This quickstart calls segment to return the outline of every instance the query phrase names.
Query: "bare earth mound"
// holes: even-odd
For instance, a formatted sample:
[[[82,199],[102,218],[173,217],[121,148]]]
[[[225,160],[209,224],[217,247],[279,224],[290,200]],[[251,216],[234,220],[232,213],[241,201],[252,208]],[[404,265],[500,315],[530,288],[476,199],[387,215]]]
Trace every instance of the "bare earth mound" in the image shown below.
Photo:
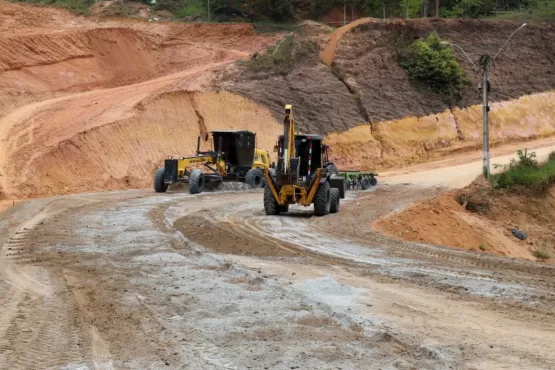
[[[438,245],[442,245],[480,252],[485,252],[504,256],[535,260],[534,251],[546,251],[550,256],[555,256],[555,232],[552,227],[555,219],[555,188],[551,190],[545,198],[538,198],[512,194],[494,190],[484,180],[478,180],[462,191],[446,193],[438,197],[417,203],[400,212],[381,219],[373,223],[373,227],[395,238]],[[520,240],[512,235],[512,229],[519,229],[527,234],[527,240]]]

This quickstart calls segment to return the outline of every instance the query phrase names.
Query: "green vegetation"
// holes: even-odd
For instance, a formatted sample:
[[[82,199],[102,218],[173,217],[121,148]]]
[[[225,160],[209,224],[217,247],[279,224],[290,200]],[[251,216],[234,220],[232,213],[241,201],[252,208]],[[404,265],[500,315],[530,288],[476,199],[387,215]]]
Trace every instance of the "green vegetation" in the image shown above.
[[[409,79],[419,84],[426,86],[431,90],[443,96],[446,103],[453,105],[460,100],[465,89],[469,83],[469,80],[452,53],[451,48],[441,44],[441,39],[436,33],[432,33],[425,39],[416,40],[411,44],[407,45],[407,38],[401,35],[396,41],[397,59],[400,64],[408,73]]]
[[[507,165],[502,166],[494,165],[494,168],[502,168],[502,172],[491,176],[492,183],[495,188],[514,189],[526,189],[528,193],[543,196],[555,182],[555,152],[550,153],[548,160],[542,163],[538,163],[536,159],[536,154],[533,152],[528,154],[520,150],[517,152],[518,160],[514,159]]]
[[[283,0],[210,0],[210,7],[211,20],[218,22],[238,21],[291,23],[299,19],[311,19],[318,20],[334,9],[341,8],[347,5],[347,20],[350,21],[350,11],[368,16],[382,18],[406,18],[407,9],[410,18],[428,17],[435,16],[435,0],[301,0],[297,1]],[[463,17],[470,18],[491,17],[524,21],[539,20],[550,20],[555,19],[555,1],[551,0],[439,0],[439,16],[445,18],[458,18]],[[156,10],[166,10],[174,14],[176,18],[199,17],[203,20],[208,20],[208,2],[204,0],[159,0],[152,6]],[[96,0],[13,0],[39,5],[48,5],[65,8],[78,13],[85,13]],[[150,0],[136,0],[145,4],[150,5]],[[122,8],[126,7],[122,2]]]
[[[480,244],[479,249],[483,251],[486,251],[487,248],[486,247],[484,244]]]
[[[23,2],[43,6],[52,6],[67,9],[79,14],[83,14],[88,12],[88,8],[94,4],[95,0],[15,0],[18,2]]]
[[[545,260],[551,258],[551,256],[547,251],[543,250],[536,250],[533,252],[533,256],[539,259]]]
[[[301,62],[309,62],[312,60],[316,63],[318,60],[318,47],[314,42],[303,40],[297,40],[291,35],[285,38],[275,45],[268,48],[264,54],[256,56],[246,63],[249,69],[256,71],[262,71],[282,75],[286,75],[292,71],[295,65]]]

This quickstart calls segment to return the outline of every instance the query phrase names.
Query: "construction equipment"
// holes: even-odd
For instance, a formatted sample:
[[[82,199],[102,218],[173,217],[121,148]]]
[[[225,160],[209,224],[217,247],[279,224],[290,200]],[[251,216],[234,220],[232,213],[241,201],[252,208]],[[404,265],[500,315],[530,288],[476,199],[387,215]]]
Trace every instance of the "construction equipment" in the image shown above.
[[[344,177],[347,182],[351,178],[357,179],[360,183],[361,190],[366,190],[372,187],[377,185],[377,178],[378,174],[374,172],[364,172],[356,170],[349,170],[340,172],[340,175]]]
[[[264,207],[266,215],[277,215],[284,212],[288,212],[289,205],[298,203],[307,206],[314,204],[314,215],[322,216],[339,211],[340,199],[344,199],[346,189],[344,177],[340,176],[335,166],[329,161],[328,152],[328,146],[323,145],[323,135],[301,134],[295,134],[295,122],[291,105],[286,105],[285,109],[286,113],[284,121],[284,135],[280,136],[274,150],[278,152],[278,159],[276,168],[265,169],[264,174],[267,185],[264,192]]]
[[[170,184],[182,182],[189,184],[189,193],[194,194],[202,193],[205,183],[227,181],[237,181],[246,183],[253,188],[260,188],[264,186],[264,170],[270,168],[270,157],[268,152],[261,149],[256,148],[256,134],[249,131],[212,131],[213,144],[217,149],[209,151],[200,151],[202,137],[198,136],[196,156],[176,158],[170,157],[165,160],[164,167],[156,170],[154,177],[154,188],[156,192],[165,192]],[[208,141],[208,133],[204,139]],[[203,166],[204,171],[197,167]]]

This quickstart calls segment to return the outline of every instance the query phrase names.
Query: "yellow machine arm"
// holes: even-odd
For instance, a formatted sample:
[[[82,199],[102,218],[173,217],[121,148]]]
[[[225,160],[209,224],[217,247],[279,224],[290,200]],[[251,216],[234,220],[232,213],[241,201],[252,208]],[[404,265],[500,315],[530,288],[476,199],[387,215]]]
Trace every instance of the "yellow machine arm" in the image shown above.
[[[226,168],[225,164],[222,160],[218,160],[212,156],[208,155],[203,156],[199,156],[182,158],[178,160],[177,172],[180,177],[184,176],[186,169],[192,167],[192,165],[204,164],[209,163],[215,163],[219,173],[223,176],[227,175],[226,174]]]
[[[290,159],[296,155],[295,150],[295,121],[293,116],[292,105],[288,104],[285,108],[286,112],[286,116],[284,120],[284,144],[283,165],[283,169],[284,173],[287,173]]]

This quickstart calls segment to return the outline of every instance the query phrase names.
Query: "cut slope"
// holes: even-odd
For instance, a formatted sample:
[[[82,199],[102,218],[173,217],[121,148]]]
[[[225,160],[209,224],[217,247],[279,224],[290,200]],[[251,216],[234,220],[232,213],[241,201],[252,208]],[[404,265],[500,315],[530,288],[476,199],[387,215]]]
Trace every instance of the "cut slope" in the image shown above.
[[[367,170],[412,164],[438,159],[452,153],[464,152],[479,149],[482,143],[481,106],[473,106],[466,109],[458,109],[448,110],[442,113],[421,117],[409,117],[398,120],[383,122],[374,125],[372,131],[370,125],[362,125],[343,132],[329,133],[326,140],[330,146],[332,159],[341,166],[349,169],[360,168]],[[555,135],[555,92],[547,92],[523,97],[516,100],[491,104],[490,121],[490,142],[492,146],[528,140]]]
[[[372,122],[388,121],[409,116],[422,116],[442,112],[450,108],[441,97],[409,81],[407,72],[397,63],[395,45],[399,40],[411,40],[425,37],[432,32],[437,32],[440,37],[461,46],[477,64],[479,56],[486,52],[494,54],[519,24],[511,22],[459,19],[420,19],[407,21],[403,20],[366,22],[344,34],[337,48],[334,65],[351,85]],[[521,96],[555,89],[555,26],[551,24],[529,25],[518,32],[496,60],[489,74],[492,88],[491,101],[501,101],[517,99]],[[463,68],[472,81],[460,103],[463,107],[481,103],[481,98],[476,89],[480,80],[480,74],[473,71],[472,66],[464,55],[455,48],[454,53]]]
[[[297,105],[297,118],[303,130],[327,133],[347,130],[363,124],[398,120],[407,117],[421,117],[444,112],[452,108],[447,105],[442,97],[410,82],[407,73],[397,62],[395,45],[398,38],[409,39],[424,37],[435,30],[443,38],[462,45],[475,60],[484,51],[495,52],[518,25],[512,22],[442,19],[384,21],[365,18],[339,29],[333,33],[320,55],[297,63],[289,75],[280,75],[270,68],[264,73],[250,70],[247,64],[234,73],[228,73],[222,86],[247,97],[269,108],[277,118],[281,119],[285,98]],[[499,102],[517,99],[523,96],[555,89],[555,76],[553,67],[555,63],[555,29],[553,25],[528,25],[514,37],[509,46],[499,57],[491,71],[492,89],[491,100]],[[464,93],[461,108],[481,103],[477,89],[479,78],[466,58],[455,51],[461,65],[472,80],[472,86]]]
[[[222,129],[251,129],[259,134],[259,145],[269,150],[273,146],[278,126],[267,110],[254,105],[243,98],[226,93],[190,93],[182,90],[188,86],[193,86],[196,75],[207,70],[196,68],[185,72],[130,86],[94,91],[38,103],[21,108],[4,119],[3,123],[11,128],[3,132],[8,141],[0,147],[3,151],[2,171],[4,175],[0,180],[6,193],[14,197],[31,197],[83,191],[91,191],[117,187],[143,187],[150,184],[153,171],[161,164],[161,160],[169,155],[191,155],[196,147],[196,141],[201,131],[198,117],[203,117],[203,130]],[[111,178],[123,180],[118,184],[107,180]]]
[[[245,57],[274,40],[275,36],[259,36],[255,34],[252,25],[238,24],[219,24],[215,25],[166,23],[155,24],[139,20],[101,19],[76,17],[65,11],[6,3],[0,3],[0,20],[12,26],[3,30],[0,36],[0,85],[4,87],[0,93],[0,109],[4,110],[30,102],[52,97],[54,93],[64,93],[89,90],[94,88],[120,86],[139,82],[202,65],[225,60],[234,60]]]
[[[205,132],[222,129],[247,129],[257,133],[258,145],[268,150],[273,146],[274,139],[279,131],[279,126],[273,122],[270,112],[257,106],[241,97],[227,93],[175,92],[160,95],[143,104],[139,103],[134,106],[131,116],[82,132],[45,149],[43,154],[25,162],[23,168],[13,169],[27,174],[25,184],[15,192],[18,197],[29,197],[48,194],[71,193],[85,191],[101,191],[106,189],[151,187],[153,171],[163,164],[163,159],[169,155],[176,157],[194,154],[198,137]],[[202,143],[205,147],[211,143]]]
[[[214,70],[257,51],[280,36],[258,36],[250,24],[202,24],[154,23],[128,19],[100,19],[77,17],[63,10],[20,5],[1,2],[0,16],[2,31],[0,39],[0,134],[0,198],[22,198],[129,186],[140,187],[150,185],[153,169],[168,155],[191,155],[199,132],[198,115],[206,116],[205,130],[220,128],[249,128],[259,132],[260,143],[269,149],[272,145],[264,139],[265,134],[273,139],[276,133],[263,108],[254,107],[243,98],[229,94],[189,93],[200,90],[213,78]],[[264,127],[257,127],[258,122],[264,122]]]

